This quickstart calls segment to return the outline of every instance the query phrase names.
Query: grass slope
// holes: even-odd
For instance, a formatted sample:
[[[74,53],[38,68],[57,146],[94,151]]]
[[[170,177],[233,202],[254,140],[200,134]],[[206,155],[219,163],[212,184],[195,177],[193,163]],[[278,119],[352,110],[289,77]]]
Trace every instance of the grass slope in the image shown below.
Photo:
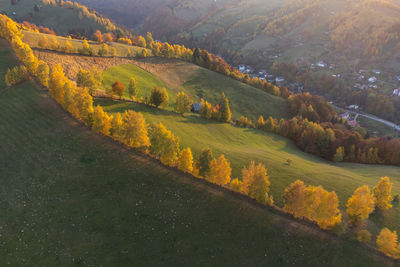
[[[39,0],[20,0],[17,5],[12,5],[10,0],[4,0],[0,2],[0,11],[4,12],[12,18],[19,21],[27,21],[53,29],[59,34],[64,35],[78,31],[82,33],[90,34],[98,30],[105,31],[105,27],[88,18],[79,15],[77,11],[66,8],[63,8],[55,6],[45,5]],[[41,8],[39,12],[34,11],[34,6],[37,5]],[[14,11],[17,15],[12,15]]]
[[[242,115],[246,116],[251,119],[256,120],[262,114],[266,119],[270,116],[277,118],[289,118],[289,112],[288,102],[281,98],[273,96],[260,90],[214,72],[200,67],[193,64],[177,60],[154,58],[133,62],[137,65],[149,72],[162,81],[167,85],[171,93],[176,94],[180,91],[184,91],[193,97],[194,101],[198,101],[202,98],[214,104],[218,103],[222,93],[225,92],[229,99],[234,118],[238,118]],[[132,67],[132,72],[128,72],[127,66],[116,66],[104,72],[103,77],[114,76],[114,79],[128,80],[131,75],[139,78],[144,73]]]
[[[400,193],[400,168],[391,166],[365,165],[361,164],[343,163],[339,164],[326,161],[310,154],[305,153],[298,149],[292,141],[276,135],[252,129],[246,129],[204,120],[195,115],[181,116],[168,111],[156,109],[139,104],[122,102],[110,100],[99,99],[94,102],[100,105],[108,112],[123,112],[129,108],[143,113],[148,122],[154,124],[161,122],[176,135],[180,138],[181,147],[191,147],[196,158],[204,147],[211,147],[216,157],[223,152],[231,163],[233,171],[232,177],[241,177],[241,169],[251,161],[262,162],[267,167],[271,182],[271,193],[279,206],[283,206],[282,194],[287,186],[295,180],[300,179],[311,185],[322,185],[325,189],[337,192],[343,210],[347,201],[357,187],[366,184],[372,187],[379,181],[380,177],[388,176],[392,179],[394,195]],[[400,208],[395,208],[386,213],[383,221],[377,215],[377,222],[372,221],[369,227],[372,232],[376,232],[387,223],[396,229],[400,230],[398,223],[400,219]],[[293,161],[292,165],[288,166],[285,161],[290,157]]]
[[[350,266],[381,266],[389,263],[362,248],[356,243],[339,239],[333,240],[294,222],[258,209],[226,194],[206,191],[208,187],[195,180],[183,179],[152,161],[129,151],[75,122],[54,103],[45,92],[37,90],[33,84],[26,83],[5,91],[0,97],[0,185],[0,216],[1,234],[0,265],[20,266],[32,264],[42,266],[102,265],[113,266],[166,266],[175,265],[240,266],[270,265],[275,266],[314,266],[319,265]],[[14,64],[11,56],[2,50],[0,62]],[[4,71],[4,63],[0,67]]]

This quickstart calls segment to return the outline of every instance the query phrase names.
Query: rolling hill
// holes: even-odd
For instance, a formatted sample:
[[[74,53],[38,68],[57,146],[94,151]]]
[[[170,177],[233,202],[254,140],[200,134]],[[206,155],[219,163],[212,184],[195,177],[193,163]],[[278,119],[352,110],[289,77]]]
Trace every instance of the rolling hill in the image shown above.
[[[65,35],[74,34],[90,36],[97,30],[101,30],[103,32],[108,32],[124,31],[115,25],[105,17],[94,11],[82,6],[63,5],[65,6],[56,5],[53,0],[21,0],[15,1],[15,4],[11,3],[14,1],[4,1],[6,0],[0,2],[0,12],[4,13],[13,19],[20,22],[26,21],[41,26],[47,27],[53,30],[60,35]]]
[[[4,87],[4,76],[0,76],[0,101],[0,149],[8,153],[0,153],[0,186],[0,210],[1,238],[0,263],[16,266],[34,264],[45,266],[94,265],[187,265],[195,263],[200,265],[231,266],[269,264],[283,266],[305,266],[325,264],[360,266],[376,266],[393,263],[376,253],[370,253],[358,243],[344,239],[337,239],[317,229],[278,215],[250,202],[243,201],[236,195],[216,188],[163,167],[158,162],[125,148],[103,136],[96,134],[73,119],[56,104],[45,91],[37,88],[34,83],[28,82],[9,88]],[[0,72],[4,73],[8,67],[17,64],[8,47],[2,43],[0,47]]]

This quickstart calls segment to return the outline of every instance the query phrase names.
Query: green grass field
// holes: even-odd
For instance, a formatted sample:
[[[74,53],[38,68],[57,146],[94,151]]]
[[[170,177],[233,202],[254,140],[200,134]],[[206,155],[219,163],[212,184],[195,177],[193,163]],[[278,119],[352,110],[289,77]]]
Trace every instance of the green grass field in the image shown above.
[[[260,90],[219,74],[197,66],[193,64],[177,60],[154,58],[134,62],[139,66],[149,72],[145,73],[140,69],[136,67],[127,65],[117,66],[105,71],[102,76],[107,77],[106,83],[109,84],[109,77],[113,80],[119,80],[128,82],[131,76],[137,77],[139,86],[151,88],[155,85],[159,85],[158,80],[162,81],[169,90],[170,95],[175,95],[180,91],[187,93],[198,103],[202,97],[214,105],[218,103],[223,91],[228,96],[234,119],[242,115],[256,121],[261,114],[266,118],[270,116],[277,118],[289,118],[289,112],[288,102],[281,98],[273,96]],[[149,73],[153,76],[149,78]],[[144,79],[148,81],[139,81]]]
[[[159,79],[148,72],[144,70],[139,67],[132,64],[125,64],[127,65],[118,66],[110,69],[103,72],[103,87],[107,89],[112,88],[112,84],[116,82],[117,80],[124,84],[127,89],[129,84],[131,77],[135,77],[137,82],[137,86],[139,91],[139,97],[145,97],[151,95],[151,91],[154,86],[161,88],[169,88],[166,84]],[[168,90],[170,103],[170,108],[172,109],[176,98],[176,94],[170,90]],[[126,90],[124,96],[129,98],[128,90]]]
[[[35,48],[39,48],[38,43],[41,37],[42,36],[46,36],[50,41],[50,38],[54,37],[57,39],[61,46],[65,46],[65,43],[68,39],[77,54],[78,49],[82,48],[83,41],[75,39],[70,39],[60,36],[55,36],[46,34],[27,31],[24,31],[23,34],[24,34],[23,41],[30,45],[30,47]],[[115,47],[117,52],[116,55],[118,57],[128,57],[129,49],[130,49],[133,56],[137,55],[142,53],[143,48],[135,46],[131,46],[119,43],[113,42],[108,47]],[[89,44],[92,48],[97,56],[98,51],[102,45],[96,42],[88,41]],[[150,56],[152,51],[148,50]]]
[[[29,265],[48,266],[179,266],[254,266],[258,265],[279,266],[319,266],[323,265],[342,266],[378,266],[394,264],[362,248],[358,243],[341,239],[331,239],[317,231],[241,201],[229,194],[214,191],[198,180],[188,178],[167,170],[156,162],[127,150],[105,137],[100,136],[73,120],[52,101],[46,92],[40,91],[30,82],[6,90],[0,97],[0,217],[1,233],[0,265],[21,266]],[[9,52],[0,49],[0,69],[4,74],[4,67],[15,64]],[[3,75],[0,80],[3,86]]]

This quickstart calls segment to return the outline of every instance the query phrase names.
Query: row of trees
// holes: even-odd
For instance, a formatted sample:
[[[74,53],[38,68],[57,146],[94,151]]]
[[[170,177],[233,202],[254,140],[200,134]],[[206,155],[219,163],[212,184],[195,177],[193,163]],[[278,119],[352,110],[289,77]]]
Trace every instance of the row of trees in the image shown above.
[[[41,84],[48,87],[51,96],[75,117],[97,131],[129,146],[147,151],[166,165],[178,168],[187,173],[191,173],[198,177],[203,177],[208,181],[220,185],[228,185],[233,190],[245,194],[263,204],[272,205],[273,200],[269,193],[270,183],[266,168],[261,164],[257,164],[253,162],[242,170],[242,179],[231,179],[231,169],[230,164],[222,154],[218,159],[213,157],[210,149],[203,150],[199,157],[198,161],[194,162],[190,147],[180,151],[179,140],[164,125],[159,124],[149,128],[142,114],[129,110],[122,114],[108,115],[101,106],[93,107],[93,100],[87,89],[79,87],[66,78],[61,65],[54,66],[50,72],[47,63],[37,60],[28,46],[22,42],[18,35],[18,31],[14,32],[12,23],[0,16],[0,37],[10,38],[14,51],[30,73],[38,78]],[[321,187],[306,187],[301,181],[297,181],[285,190],[285,210],[297,217],[305,217],[318,223],[321,228],[327,229],[341,222],[341,216],[338,206],[338,200],[335,192],[327,192]],[[376,187],[375,185],[372,195],[366,186],[357,189],[347,203],[347,212],[354,224],[366,219],[374,208],[385,209],[391,208],[391,183],[385,176]],[[398,245],[392,232],[384,230],[378,238],[377,243],[380,250],[390,256],[397,255],[398,251]]]
[[[353,162],[369,164],[375,164],[400,165],[400,139],[374,138],[365,138],[365,132],[361,129],[351,130],[341,123],[323,123],[321,124],[304,119],[295,117],[289,120],[282,119],[278,122],[275,118],[269,117],[266,121],[261,115],[255,124],[250,120],[242,116],[239,120],[234,122],[239,126],[244,127],[251,127],[278,134],[291,139],[295,141],[298,147],[304,151],[336,162]]]
[[[225,122],[229,123],[231,121],[232,113],[230,108],[229,101],[225,94],[226,93],[222,93],[221,98],[218,104],[214,107],[208,102],[203,99],[201,101],[200,106],[200,110],[199,112],[201,117],[207,119],[213,119],[218,121]]]
[[[25,66],[17,66],[13,68],[8,70],[5,77],[5,82],[7,86],[12,86],[20,83],[26,81],[29,77],[28,72]]]

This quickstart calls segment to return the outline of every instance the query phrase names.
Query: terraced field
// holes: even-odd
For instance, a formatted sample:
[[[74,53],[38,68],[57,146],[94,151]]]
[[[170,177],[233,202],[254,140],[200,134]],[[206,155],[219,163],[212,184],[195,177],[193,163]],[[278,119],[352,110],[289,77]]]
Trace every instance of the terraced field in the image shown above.
[[[1,234],[0,265],[21,266],[25,265],[54,266],[88,265],[125,266],[205,265],[212,266],[241,266],[245,265],[302,266],[330,265],[337,266],[394,266],[393,262],[367,250],[355,242],[334,238],[314,228],[300,224],[242,200],[234,195],[205,184],[198,180],[184,176],[161,166],[157,162],[128,150],[104,137],[94,133],[71,118],[43,91],[39,91],[32,82],[6,89],[1,75],[0,116],[0,216]],[[15,64],[8,49],[0,48],[0,70],[4,73],[4,66]]]

